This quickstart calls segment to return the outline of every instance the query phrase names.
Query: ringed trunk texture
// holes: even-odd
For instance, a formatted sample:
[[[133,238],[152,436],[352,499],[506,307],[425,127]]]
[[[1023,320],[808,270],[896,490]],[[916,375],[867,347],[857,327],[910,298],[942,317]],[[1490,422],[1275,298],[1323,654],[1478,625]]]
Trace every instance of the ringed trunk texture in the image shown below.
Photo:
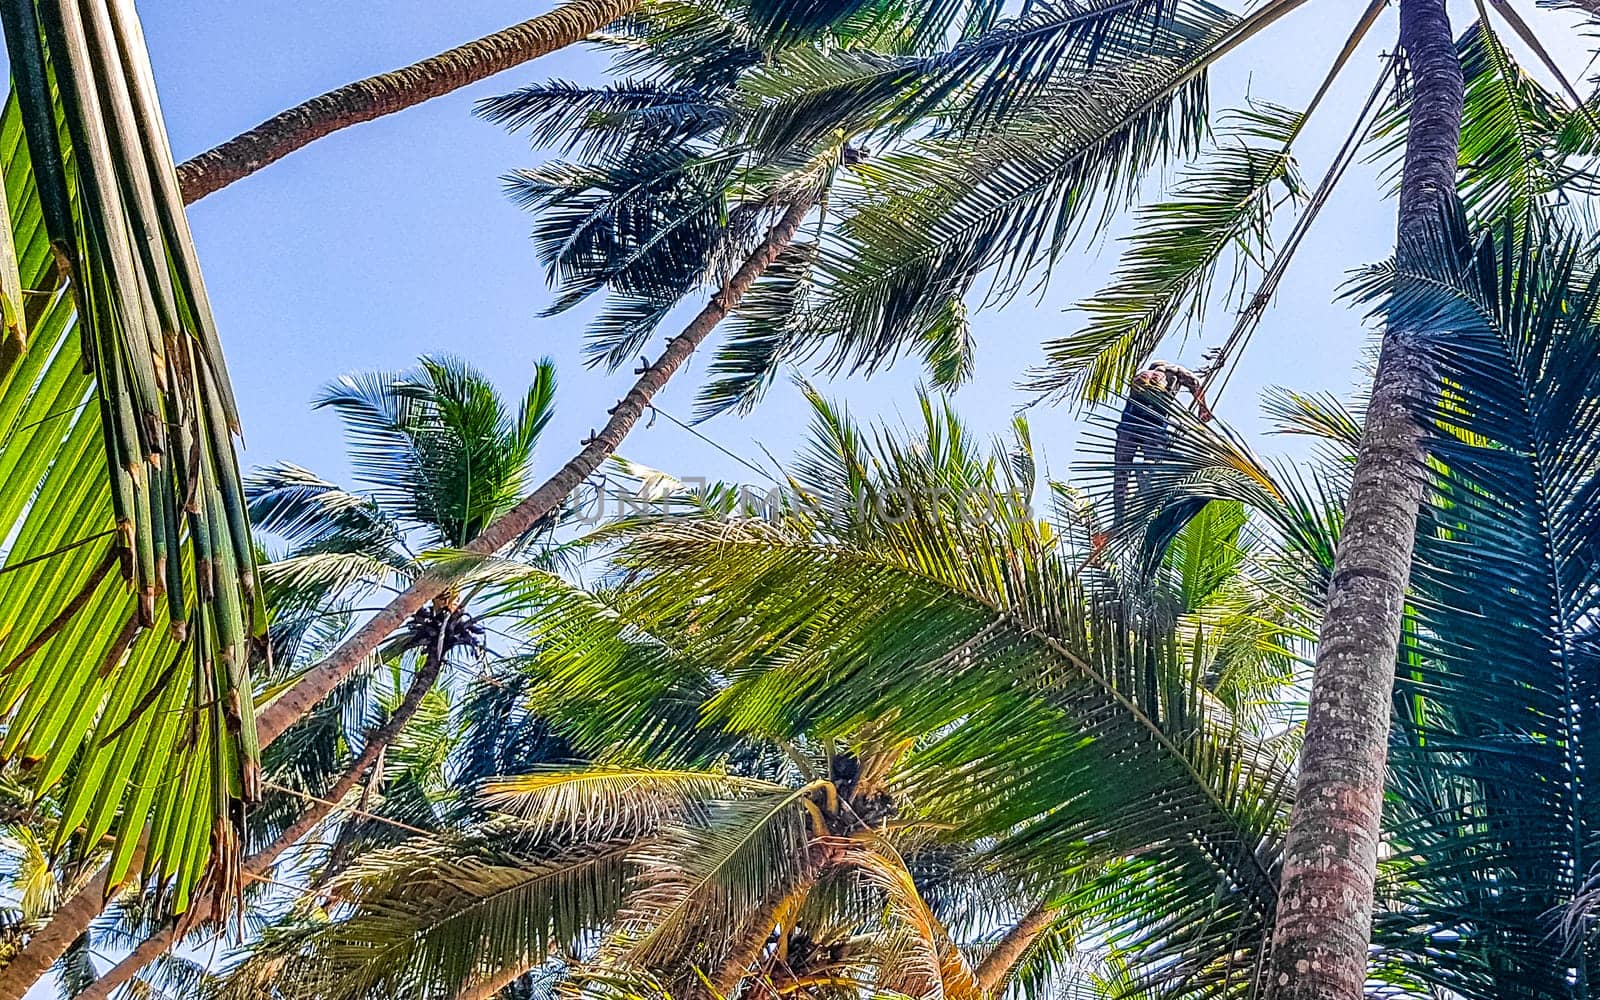
[[[1415,414],[1436,389],[1424,348],[1433,331],[1391,327],[1386,330],[1331,581],[1317,655],[1295,803],[1285,848],[1273,941],[1270,991],[1277,1000],[1360,1000],[1365,982],[1396,658],[1415,533],[1425,487],[1425,433]],[[1439,226],[1455,190],[1464,84],[1444,0],[1400,0],[1400,40],[1411,74],[1413,93],[1398,214],[1398,254],[1402,260]]]
[[[603,429],[584,443],[580,451],[542,485],[485,530],[465,550],[487,558],[508,545],[545,517],[614,453],[660,391],[714,329],[736,307],[750,287],[790,243],[813,203],[808,198],[791,205],[760,245],[690,323],[668,343],[661,356],[644,370],[625,396],[617,403]],[[323,698],[373,652],[385,638],[451,583],[447,575],[424,574],[293,686],[258,712],[258,736],[265,747]]]
[[[356,81],[291,107],[254,128],[179,165],[178,174],[185,203],[192,203],[335,131],[410,108],[580,41],[636,9],[641,0],[568,0],[554,10],[397,70]]]
[[[1033,909],[1008,931],[975,969],[974,976],[984,996],[996,995],[1005,986],[1018,963],[1043,933],[1048,930],[1061,911],[1055,908],[1042,904]]]
[[[336,804],[349,795],[419,710],[423,700],[436,681],[445,662],[441,650],[430,650],[394,714],[368,735],[362,754],[358,757],[320,801],[314,801],[272,844],[245,860],[242,867],[246,880],[265,875],[285,851],[300,841],[333,812]],[[77,996],[76,1000],[106,1000],[116,989],[134,978],[143,968],[169,950],[192,927],[213,918],[211,896],[203,895],[186,919],[168,923],[139,944],[135,949]],[[104,907],[106,870],[102,870],[92,885],[85,888],[74,901],[81,897],[97,906],[90,920]],[[18,959],[33,950],[41,935],[31,938]],[[2,976],[9,986],[14,962],[6,967]],[[59,954],[45,962],[44,969],[55,962]],[[40,958],[44,955],[46,945],[40,944]],[[21,988],[25,994],[31,982]]]

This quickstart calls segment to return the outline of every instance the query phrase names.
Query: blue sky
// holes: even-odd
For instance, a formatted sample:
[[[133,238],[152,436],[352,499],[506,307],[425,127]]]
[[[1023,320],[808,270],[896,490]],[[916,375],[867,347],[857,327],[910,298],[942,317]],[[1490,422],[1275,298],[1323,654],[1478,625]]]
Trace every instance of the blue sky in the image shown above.
[[[540,457],[540,473],[559,465],[626,387],[629,377],[586,369],[579,361],[583,316],[539,317],[549,298],[528,239],[530,219],[505,198],[500,178],[506,170],[545,158],[523,140],[471,116],[474,100],[552,77],[599,82],[606,64],[595,52],[573,48],[413,110],[336,134],[197,204],[190,213],[245,418],[249,463],[289,460],[337,477],[345,471],[336,421],[308,405],[320,386],[346,370],[405,367],[423,352],[452,352],[468,358],[512,393],[524,385],[534,359],[547,353],[559,362],[562,383],[557,416]],[[397,66],[530,16],[546,6],[508,0],[228,0],[164,0],[140,4],[174,147],[180,158],[227,138],[292,103],[357,77]],[[1356,167],[1306,243],[1222,403],[1221,416],[1247,430],[1259,429],[1257,397],[1266,384],[1345,392],[1355,384],[1365,334],[1358,315],[1333,300],[1349,269],[1383,257],[1392,243],[1393,212],[1370,165]],[[1001,433],[1025,396],[1014,383],[1039,357],[1039,343],[1072,327],[1068,306],[1096,288],[1117,260],[1120,225],[1107,240],[1075,247],[1057,268],[1046,293],[973,318],[980,349],[977,380],[956,397],[963,414],[985,432]],[[1212,79],[1215,107],[1237,106],[1246,95],[1301,107],[1344,39],[1359,4],[1312,3],[1229,59]],[[1314,182],[1341,140],[1395,36],[1392,11],[1370,36],[1297,150],[1303,173]],[[733,451],[759,460],[763,449],[786,459],[803,439],[805,409],[792,388],[782,384],[751,417],[724,416],[700,429]],[[751,478],[731,460],[664,420],[635,432],[623,451],[631,458],[678,474]],[[911,412],[918,371],[907,364],[885,375],[828,385],[860,417]],[[1031,410],[1034,433],[1058,476],[1066,472],[1080,418],[1069,406]],[[1588,41],[1530,3],[1519,3],[1545,32],[1571,75],[1581,75]],[[1165,355],[1191,361],[1226,333],[1232,315],[1215,308],[1186,346]],[[686,417],[705,366],[702,357],[660,400],[667,411]],[[1457,30],[1471,21],[1471,4],[1456,4]],[[1283,441],[1260,441],[1266,453],[1287,448]]]

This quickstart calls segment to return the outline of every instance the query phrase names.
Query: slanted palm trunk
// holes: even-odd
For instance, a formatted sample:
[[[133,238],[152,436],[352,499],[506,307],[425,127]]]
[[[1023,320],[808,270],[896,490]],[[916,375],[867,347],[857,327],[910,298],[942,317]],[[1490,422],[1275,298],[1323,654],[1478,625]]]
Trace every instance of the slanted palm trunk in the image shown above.
[[[426,651],[422,663],[399,706],[387,721],[369,733],[362,752],[321,800],[315,801],[267,847],[245,860],[241,866],[246,879],[264,876],[282,854],[323,822],[354,789],[420,709],[422,702],[441,672],[447,652],[442,644]],[[105,1000],[119,987],[131,980],[144,968],[171,948],[187,929],[214,917],[209,894],[182,921],[170,922],[139,944],[130,954],[76,996],[80,1000]],[[67,905],[105,905],[105,872]],[[36,938],[30,940],[20,957],[35,949]],[[56,959],[51,959],[31,975],[36,978]],[[4,980],[9,984],[13,965],[5,968]],[[45,950],[42,944],[34,960],[40,960]],[[29,984],[22,984],[25,993]]]
[[[735,942],[727,958],[700,989],[691,990],[689,996],[694,1000],[731,1000],[738,991],[740,985],[760,958],[774,930],[778,928],[780,915],[806,898],[818,883],[822,870],[819,866],[802,878],[786,892],[763,907],[748,921],[740,936]]]
[[[554,10],[395,71],[353,82],[292,107],[242,134],[183,163],[178,170],[185,203],[191,203],[242,178],[335,131],[410,108],[579,41],[637,9],[641,0],[568,0]]]
[[[661,356],[643,370],[635,384],[615,407],[603,429],[584,443],[580,451],[547,481],[467,545],[468,552],[491,557],[542,520],[617,449],[655,397],[793,239],[814,201],[802,198],[790,206],[765,239],[684,330],[669,341]],[[451,582],[448,576],[426,573],[257,715],[258,740],[265,748],[354,671],[392,633],[431,600],[447,590]],[[103,910],[108,898],[105,870],[92,885],[59,909],[47,925],[32,937],[11,964],[0,970],[0,1000],[19,1000]]]
[[[1273,944],[1271,989],[1277,1000],[1357,1000],[1363,995],[1371,922],[1392,690],[1405,593],[1425,481],[1425,433],[1415,414],[1435,391],[1423,344],[1433,331],[1392,327],[1386,329],[1331,582],[1317,655],[1295,805],[1285,849]],[[1400,0],[1400,36],[1413,88],[1399,209],[1398,252],[1402,260],[1438,229],[1454,191],[1463,100],[1463,81],[1444,0]]]

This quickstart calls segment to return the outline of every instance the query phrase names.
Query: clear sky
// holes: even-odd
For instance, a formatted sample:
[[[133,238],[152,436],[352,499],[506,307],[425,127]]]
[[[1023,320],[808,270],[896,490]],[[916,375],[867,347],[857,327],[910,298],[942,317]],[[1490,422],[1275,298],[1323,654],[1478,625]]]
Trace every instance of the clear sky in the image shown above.
[[[564,461],[625,388],[629,377],[585,369],[579,360],[583,315],[537,316],[550,299],[527,236],[531,220],[504,197],[500,176],[512,167],[541,161],[545,154],[471,114],[474,100],[553,76],[597,83],[604,78],[605,61],[593,51],[572,48],[402,114],[340,132],[197,204],[190,213],[246,422],[249,464],[287,459],[336,477],[345,471],[335,419],[308,407],[319,386],[347,370],[404,367],[423,352],[454,352],[482,368],[512,393],[524,384],[534,358],[548,353],[558,361],[563,382],[557,416],[540,458],[541,473]],[[397,66],[530,16],[547,5],[513,0],[227,0],[148,0],[140,4],[174,147],[181,158],[227,138],[292,103],[357,77]],[[1350,268],[1384,257],[1392,243],[1393,204],[1383,200],[1374,167],[1357,166],[1312,233],[1223,402],[1221,416],[1248,429],[1258,426],[1256,398],[1264,385],[1345,391],[1353,385],[1365,335],[1358,316],[1333,300]],[[1000,432],[1025,396],[1013,386],[1039,355],[1039,343],[1076,322],[1066,308],[1098,286],[1119,255],[1114,239],[1078,247],[1058,268],[1046,293],[973,318],[979,350],[978,379],[957,395],[961,411],[985,431]],[[1350,0],[1320,0],[1231,57],[1213,77],[1213,105],[1234,107],[1247,95],[1302,107],[1361,7]],[[1370,36],[1297,150],[1303,172],[1313,182],[1341,140],[1395,36],[1392,11]],[[760,458],[761,448],[786,459],[802,436],[802,406],[791,388],[782,384],[751,418],[719,417],[701,430],[735,452]],[[637,430],[623,450],[630,458],[680,474],[741,478],[734,463],[665,421]],[[858,416],[908,412],[919,372],[906,365],[881,377],[836,382],[827,391],[847,399]],[[1079,419],[1070,407],[1033,409],[1034,431],[1057,475],[1066,472]],[[1550,37],[1571,75],[1582,75],[1588,41],[1565,27],[1572,22],[1519,3]],[[1204,326],[1168,358],[1192,360],[1227,332],[1232,314],[1213,308]],[[700,359],[662,397],[665,410],[686,417],[705,365]],[[1457,30],[1471,21],[1471,4],[1456,4]]]

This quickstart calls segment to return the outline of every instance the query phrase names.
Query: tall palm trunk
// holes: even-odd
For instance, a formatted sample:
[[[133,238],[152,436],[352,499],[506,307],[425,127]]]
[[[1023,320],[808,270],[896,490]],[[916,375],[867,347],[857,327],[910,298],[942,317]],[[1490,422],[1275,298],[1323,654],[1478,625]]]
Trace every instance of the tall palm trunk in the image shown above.
[[[413,718],[441,672],[447,651],[442,644],[428,650],[400,705],[387,720],[368,735],[363,751],[321,800],[315,801],[268,846],[245,860],[241,866],[246,878],[265,876],[280,856],[327,818],[379,760],[385,750]],[[188,928],[212,918],[211,897],[205,896],[183,920],[166,924],[139,944],[132,952],[76,996],[80,1000],[103,1000],[173,946]],[[64,951],[51,956],[57,945],[41,931],[0,974],[0,996],[20,998]],[[103,872],[51,918],[47,931],[69,907],[75,907],[72,923],[78,922],[77,909],[96,908],[86,918],[93,921],[108,900],[105,883],[107,872]],[[17,968],[23,957],[29,957],[29,966]],[[63,925],[62,934],[72,929]]]
[[[1395,664],[1416,526],[1425,488],[1425,433],[1415,414],[1436,391],[1423,344],[1434,331],[1391,326],[1386,329],[1327,600],[1315,668],[1295,804],[1286,843],[1273,941],[1271,989],[1279,1000],[1359,1000],[1366,973]],[[1437,231],[1455,188],[1464,83],[1444,0],[1400,0],[1400,40],[1412,78],[1412,100],[1399,205],[1397,253],[1402,261]]]
[[[645,369],[628,393],[618,402],[601,432],[586,441],[580,451],[540,487],[486,529],[465,549],[478,555],[491,556],[533,527],[613,454],[659,392],[713,330],[737,306],[751,286],[792,241],[814,201],[804,197],[792,204],[758,247],[691,322],[670,341],[660,357]],[[381,642],[422,607],[448,588],[452,580],[444,574],[425,573],[294,685],[263,708],[257,715],[258,742],[264,747],[274,741],[371,655]],[[19,1000],[105,908],[108,872],[103,870],[93,884],[64,905],[0,973],[0,1000]]]
[[[579,41],[637,9],[641,0],[568,0],[554,10],[397,70],[356,81],[291,107],[254,128],[186,161],[177,169],[185,202],[191,203],[242,178],[335,131],[410,108]]]

